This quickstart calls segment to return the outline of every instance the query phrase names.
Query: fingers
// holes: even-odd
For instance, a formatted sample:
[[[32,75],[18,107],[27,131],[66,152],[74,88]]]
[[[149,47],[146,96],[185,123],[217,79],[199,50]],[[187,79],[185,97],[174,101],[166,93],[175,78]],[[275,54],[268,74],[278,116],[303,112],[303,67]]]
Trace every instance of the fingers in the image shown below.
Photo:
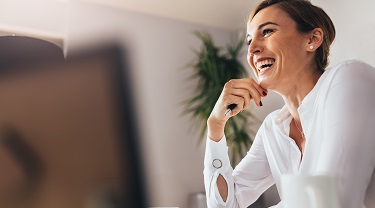
[[[232,97],[230,99],[228,95],[228,101],[229,100],[238,105],[238,107],[242,109],[246,109],[250,104],[251,96],[248,90],[242,89],[234,89],[230,88],[225,91],[230,95],[235,97]]]
[[[255,80],[251,78],[247,78],[243,79],[233,79],[226,83],[210,115],[207,123],[208,125],[208,134],[216,137],[220,139],[220,135],[223,135],[225,125],[229,118],[236,115],[250,106],[251,100],[253,100],[258,107],[262,106],[261,98],[267,96],[268,91],[259,86]],[[231,110],[228,115],[228,109],[231,105]]]
[[[226,83],[223,90],[226,102],[231,104],[232,103],[239,105],[240,110],[246,109],[250,104],[250,100],[254,100],[255,104],[260,107],[261,106],[262,106],[261,98],[266,96],[268,94],[268,90],[264,89],[258,85],[258,84],[254,79],[250,78],[247,78],[243,79],[233,79]],[[240,100],[242,99],[243,101]]]
[[[230,80],[229,83],[232,83],[233,88],[240,89],[240,88],[245,89],[253,89],[257,91],[262,98],[268,94],[268,90],[267,89],[263,89],[254,79],[250,78],[244,78],[246,79],[242,79]]]

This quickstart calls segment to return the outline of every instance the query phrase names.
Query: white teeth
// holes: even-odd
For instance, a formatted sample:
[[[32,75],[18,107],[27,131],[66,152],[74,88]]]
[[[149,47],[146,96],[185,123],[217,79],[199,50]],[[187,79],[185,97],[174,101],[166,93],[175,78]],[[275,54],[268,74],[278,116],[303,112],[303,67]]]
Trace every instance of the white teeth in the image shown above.
[[[267,60],[263,60],[261,61],[256,63],[256,68],[260,71],[268,68],[271,66],[265,66],[267,65],[271,65],[276,61],[273,59],[265,59]]]

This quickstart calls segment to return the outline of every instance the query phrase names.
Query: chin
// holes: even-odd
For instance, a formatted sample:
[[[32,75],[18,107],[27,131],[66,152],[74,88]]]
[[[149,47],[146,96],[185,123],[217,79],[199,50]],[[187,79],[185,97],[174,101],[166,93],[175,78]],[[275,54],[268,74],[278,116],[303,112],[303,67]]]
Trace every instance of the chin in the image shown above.
[[[271,89],[271,85],[272,86],[269,79],[265,78],[261,78],[260,80],[258,77],[258,82],[260,86],[264,89]]]

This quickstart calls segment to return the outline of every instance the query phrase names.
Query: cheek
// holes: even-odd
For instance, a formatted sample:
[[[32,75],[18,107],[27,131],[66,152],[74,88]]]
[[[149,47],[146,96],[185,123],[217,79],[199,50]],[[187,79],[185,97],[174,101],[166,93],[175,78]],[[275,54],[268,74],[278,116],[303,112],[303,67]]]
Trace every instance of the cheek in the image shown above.
[[[247,58],[246,56],[247,62],[251,67],[252,65],[251,61],[252,63],[251,58],[251,57],[249,53],[247,53]]]
[[[301,56],[302,54],[303,56],[303,45],[298,37],[291,37],[283,41],[276,43],[274,47],[277,48],[278,48],[279,53],[283,54],[284,55],[291,56],[296,58]]]
[[[249,65],[253,70],[254,74],[257,75],[257,71],[254,65],[253,64],[252,58],[248,52],[247,55],[247,61]]]

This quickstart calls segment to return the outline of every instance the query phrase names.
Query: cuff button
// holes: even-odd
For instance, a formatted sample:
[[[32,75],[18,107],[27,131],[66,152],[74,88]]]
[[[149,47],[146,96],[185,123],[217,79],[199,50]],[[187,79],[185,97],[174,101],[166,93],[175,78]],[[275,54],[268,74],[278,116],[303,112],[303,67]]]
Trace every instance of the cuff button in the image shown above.
[[[219,159],[214,159],[212,162],[213,167],[217,169],[221,168],[222,166],[222,161]]]

